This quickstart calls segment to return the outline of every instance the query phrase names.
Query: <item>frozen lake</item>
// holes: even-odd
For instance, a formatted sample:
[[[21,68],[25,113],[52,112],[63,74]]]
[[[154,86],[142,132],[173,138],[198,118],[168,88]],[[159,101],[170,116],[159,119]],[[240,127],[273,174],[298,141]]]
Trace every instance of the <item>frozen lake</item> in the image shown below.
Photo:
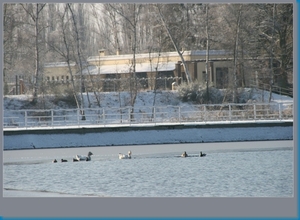
[[[3,151],[3,175],[4,197],[15,196],[27,196],[31,197],[40,196],[86,196],[109,197],[292,197],[294,192],[294,160],[293,141],[265,141],[261,142],[240,142],[212,143],[124,146],[47,149],[17,150]],[[88,151],[93,152],[92,161],[76,163],[71,162],[75,154],[86,155]],[[127,153],[128,149],[132,151],[134,157],[130,160],[118,160],[118,153]],[[182,158],[178,157],[184,150],[192,157]],[[207,157],[197,157],[200,151],[206,153]],[[59,162],[62,158],[70,161],[66,163]],[[52,159],[57,159],[59,163],[52,163]]]

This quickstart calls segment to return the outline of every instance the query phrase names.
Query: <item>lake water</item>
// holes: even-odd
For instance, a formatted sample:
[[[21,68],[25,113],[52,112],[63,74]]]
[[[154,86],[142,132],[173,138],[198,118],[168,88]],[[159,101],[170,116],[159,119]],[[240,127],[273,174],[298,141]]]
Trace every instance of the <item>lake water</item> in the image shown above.
[[[63,196],[132,197],[292,197],[294,193],[294,154],[292,141],[279,142],[251,142],[196,144],[160,145],[83,148],[4,151],[3,182],[4,189],[20,190],[34,192],[58,193]],[[93,151],[92,161],[75,163],[71,161],[73,153]],[[116,152],[126,152],[130,149],[133,153],[133,158],[129,160],[119,160]],[[191,157],[185,158],[177,157],[185,150]],[[207,157],[198,157],[199,151],[207,153]],[[59,162],[62,157],[70,161],[66,163]],[[52,158],[57,158],[58,163],[51,163]],[[47,193],[42,194],[47,197]]]

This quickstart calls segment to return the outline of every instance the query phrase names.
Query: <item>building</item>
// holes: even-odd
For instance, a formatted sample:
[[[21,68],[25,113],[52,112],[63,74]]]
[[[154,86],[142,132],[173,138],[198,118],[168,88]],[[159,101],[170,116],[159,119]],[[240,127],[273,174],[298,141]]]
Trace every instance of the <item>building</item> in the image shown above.
[[[136,63],[135,70],[137,78],[148,78],[147,87],[149,89],[153,89],[155,78],[174,77],[177,81],[179,83],[186,81],[186,76],[179,56],[177,52],[165,52],[163,53],[152,53],[136,54],[135,57]],[[119,51],[116,55],[105,55],[105,50],[99,50],[99,56],[91,57],[87,61],[96,67],[91,73],[92,74],[99,75],[102,79],[121,78],[128,78],[133,71],[133,54],[120,55]],[[229,62],[231,55],[225,51],[216,51],[214,50],[209,52],[210,61],[209,63],[208,80],[213,86],[220,87],[227,86],[227,82],[223,79],[228,79],[229,68],[232,66],[232,62]],[[183,54],[184,59],[187,64],[191,79],[193,81],[206,82],[206,73],[205,69],[206,61],[206,50],[201,51],[184,51]],[[171,88],[171,82],[168,83],[168,88]]]
[[[103,91],[113,91],[119,89],[121,84],[129,86],[134,77],[138,80],[140,89],[146,89],[153,90],[156,82],[156,87],[159,88],[171,89],[173,82],[181,83],[186,81],[186,75],[180,57],[177,52],[147,53],[139,54],[135,54],[135,67],[133,63],[133,54],[121,54],[119,50],[115,55],[106,55],[106,50],[99,50],[99,55],[87,58],[87,62],[84,66],[83,74],[86,82],[94,82],[92,83],[86,83],[86,86],[96,86]],[[209,53],[209,63],[208,80],[210,84],[216,87],[223,88],[227,86],[230,79],[229,75],[232,64],[232,57],[229,52],[217,50],[211,50]],[[182,54],[187,65],[190,75],[192,81],[206,82],[206,50],[199,51],[184,51]],[[70,69],[75,79],[80,79],[80,73],[78,67],[73,63],[70,67],[65,63],[53,63],[45,65],[44,72],[44,78],[49,82],[67,82],[70,78]]]
[[[42,77],[43,81],[41,85],[44,93],[63,92],[67,88],[72,86],[71,81],[72,75],[75,80],[76,90],[83,89],[83,91],[128,91],[134,88],[141,90],[166,89],[173,89],[172,84],[176,83],[178,85],[186,81],[186,75],[180,57],[177,52],[171,52],[132,54],[121,54],[121,51],[117,51],[115,55],[106,54],[106,51],[102,49],[97,56],[90,56],[82,66],[82,75],[79,66],[74,63],[69,63],[64,62],[48,63],[44,65]],[[189,71],[191,80],[205,84],[207,76],[209,85],[218,88],[226,88],[231,87],[234,81],[233,74],[233,56],[231,52],[220,50],[209,50],[208,74],[206,74],[206,50],[192,50],[190,51],[184,51],[182,55]],[[270,77],[270,70],[268,66],[270,61],[268,57],[244,58],[240,60],[237,69],[237,86],[255,87],[264,89],[269,85]],[[34,78],[21,75],[5,81],[6,94],[22,94],[32,90],[33,86]],[[276,63],[272,65],[276,70]],[[275,79],[274,86],[278,80]],[[264,86],[260,86],[261,82]]]

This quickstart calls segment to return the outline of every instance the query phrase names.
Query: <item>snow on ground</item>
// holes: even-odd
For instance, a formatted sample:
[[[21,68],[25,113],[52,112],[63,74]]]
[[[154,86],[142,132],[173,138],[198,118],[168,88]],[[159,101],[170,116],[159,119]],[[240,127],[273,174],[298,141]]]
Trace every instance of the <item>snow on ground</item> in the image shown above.
[[[177,143],[217,142],[220,141],[243,141],[266,140],[293,140],[293,127],[276,127],[272,126],[268,127],[255,127],[251,126],[246,128],[188,128],[184,129],[148,130],[140,130],[109,132],[74,134],[70,133],[66,134],[47,134],[47,131],[43,134],[30,134],[4,135],[4,150],[19,149],[32,149],[33,145],[37,148],[70,147],[93,146],[106,146],[146,144]],[[110,93],[101,93],[99,97],[102,106],[108,108],[118,108],[130,105],[130,94],[125,92],[119,93],[114,92]],[[185,102],[181,102],[177,97],[177,91],[159,91],[156,95],[155,106],[185,106],[185,108],[190,108],[192,112],[195,107],[193,103]],[[4,106],[5,116],[11,116],[12,110],[22,110],[29,106],[28,96],[23,95],[18,96],[4,96]],[[151,109],[155,95],[153,91],[138,92],[138,95],[135,104],[135,112],[143,111]],[[258,90],[252,90],[248,89],[245,95],[249,97],[249,92],[253,93],[251,99],[257,102],[268,101],[268,97],[269,93]],[[61,103],[58,105],[51,102],[51,99],[47,99],[44,104],[47,108],[54,109],[68,108],[69,107]],[[272,102],[290,102],[294,100],[290,97],[273,94]],[[89,97],[92,104],[91,108],[97,108],[96,97],[89,93]],[[87,97],[85,94],[85,103],[87,103]],[[226,122],[218,122],[221,124]]]
[[[97,94],[101,107],[116,108],[130,106],[130,93],[126,92],[103,92],[98,94]],[[178,99],[178,95],[177,91],[157,91],[155,105],[158,106],[188,106],[192,108],[196,104],[189,102],[183,102]],[[8,96],[4,96],[3,105],[3,111],[15,110],[34,109],[29,103],[30,96],[26,95],[12,95]],[[269,96],[269,92],[256,89],[244,89],[244,91],[242,95],[244,100],[249,99],[258,103],[264,102],[267,103]],[[152,107],[155,94],[153,91],[144,91],[138,93],[134,107],[138,110],[144,107]],[[60,102],[53,102],[54,96],[50,96],[45,98],[39,97],[45,101],[39,106],[41,110],[45,107],[47,109],[66,109],[70,108],[66,103]],[[282,102],[292,102],[293,98],[286,96],[273,93],[272,96],[271,102],[279,103]],[[96,97],[92,92],[88,94],[91,104],[90,108],[99,108]],[[85,108],[88,104],[88,98],[86,93],[84,93],[84,98]]]
[[[35,126],[35,124],[47,126],[79,124],[79,116],[75,106],[71,106],[68,97],[59,97],[55,96],[41,97],[39,102],[36,106],[32,106],[29,101],[30,97],[23,95],[17,96],[4,96],[4,125],[11,127],[21,127],[26,125]],[[173,122],[185,119],[189,121],[199,121],[199,118],[204,117],[203,108],[191,102],[182,102],[178,97],[178,91],[158,91],[156,94],[152,91],[144,91],[138,93],[134,106],[134,117],[137,123],[141,123],[146,120],[147,122],[153,121],[153,106],[155,106],[155,122]],[[86,121],[80,121],[80,124],[91,124],[124,123],[129,122],[131,113],[130,100],[130,93],[126,92],[105,92],[94,95],[94,93],[84,94],[84,104],[86,117]],[[268,102],[269,93],[265,91],[254,89],[244,89],[243,93],[240,93],[241,99],[253,103],[257,103]],[[291,115],[292,109],[292,104],[293,99],[287,96],[282,96],[274,94],[269,108],[277,112],[280,106],[281,111],[287,109],[286,113]],[[39,113],[41,117],[39,119],[36,112],[31,111],[27,114],[30,118],[25,120],[25,110],[31,110],[45,109],[44,112]],[[199,111],[201,109],[202,113]]]

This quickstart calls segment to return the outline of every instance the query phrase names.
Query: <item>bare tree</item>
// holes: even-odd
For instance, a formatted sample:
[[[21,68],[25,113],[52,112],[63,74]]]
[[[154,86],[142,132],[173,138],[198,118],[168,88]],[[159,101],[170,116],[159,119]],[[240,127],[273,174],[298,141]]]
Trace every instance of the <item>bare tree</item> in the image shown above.
[[[160,55],[162,46],[159,47],[159,52],[157,53],[157,57],[155,57],[157,60],[157,61],[154,67],[155,71],[154,88],[154,95],[152,107],[152,120],[154,117],[155,111],[154,113],[156,101],[157,89],[157,82],[159,70]],[[154,57],[153,57],[151,53],[151,49],[153,48],[149,47],[149,60],[151,68],[151,73],[153,70],[153,66],[152,61]]]
[[[238,57],[239,39],[240,28],[241,14],[243,5],[241,4],[240,4],[238,9],[238,13],[236,23],[235,37],[234,44],[234,50],[233,55],[234,53],[233,61],[234,59],[233,74],[233,97],[232,99],[234,103],[237,102],[237,82],[237,67]]]
[[[40,58],[41,50],[39,41],[41,40],[41,32],[44,27],[40,27],[40,20],[42,12],[46,4],[42,4],[36,3],[34,8],[32,4],[26,4],[28,5],[21,4],[21,5],[26,12],[31,18],[34,23],[35,32],[34,36],[35,40],[34,49],[35,47],[35,77],[33,93],[33,98],[32,103],[36,104],[37,100],[37,97],[39,86],[41,71],[41,62]]]
[[[4,28],[3,35],[3,68],[4,90],[4,94],[8,94],[10,92],[8,87],[7,84],[7,79],[9,79],[13,74],[14,67],[16,63],[17,56],[18,42],[16,35],[16,31],[19,25],[16,16],[15,18],[17,11],[17,5],[15,4],[4,4],[3,15],[3,30]]]
[[[209,4],[182,4],[93,4],[93,8],[86,3],[73,4],[68,18],[70,22],[65,32],[70,55],[70,61],[76,61],[78,65],[78,72],[85,71],[87,55],[92,55],[97,52],[99,48],[104,48],[111,53],[116,53],[116,50],[122,50],[122,53],[133,53],[131,63],[131,106],[135,102],[137,83],[136,64],[135,57],[137,53],[147,53],[149,47],[158,49],[163,41],[161,51],[170,51],[174,47],[179,56],[184,69],[186,81],[190,81],[190,75],[183,59],[185,49],[203,49],[207,51],[206,68],[209,74],[210,50],[229,50],[233,52],[232,73],[231,87],[246,86],[255,71],[257,71],[259,80],[269,86],[271,91],[278,87],[287,89],[291,87],[293,71],[293,4]],[[65,4],[46,4],[50,7],[45,7],[45,4],[5,4],[3,13],[4,19],[4,73],[6,78],[10,75],[28,75],[34,78],[32,90],[35,98],[42,91],[40,81],[43,74],[43,62],[49,62],[65,60],[62,56],[57,56],[57,50],[63,51],[66,56],[66,48],[63,35],[54,17],[56,13],[62,13],[65,9]],[[56,49],[49,47],[50,44],[55,45]]]
[[[258,18],[260,22],[258,29],[260,44],[262,47],[262,53],[263,53],[270,58],[270,62],[268,65],[271,76],[270,75],[269,83],[275,83],[283,89],[287,89],[289,85],[292,78],[292,74],[293,44],[293,4],[267,4],[265,5],[259,5],[255,8],[262,14]],[[273,67],[277,64],[276,69]]]
[[[177,45],[177,44],[174,39],[173,35],[171,33],[170,29],[169,29],[167,24],[165,20],[161,11],[161,9],[159,5],[157,5],[157,8],[158,14],[160,18],[162,23],[165,28],[176,51],[180,57],[182,64],[184,68],[185,73],[187,81],[187,83],[190,83],[191,80],[187,65],[186,64],[185,60],[183,56],[183,52],[180,51]]]
[[[125,24],[129,29],[132,33],[127,33],[130,38],[131,38],[130,43],[133,56],[130,71],[131,75],[130,80],[130,85],[131,109],[131,119],[133,119],[134,106],[137,94],[137,90],[138,90],[137,86],[136,65],[137,40],[137,26],[139,21],[139,17],[142,7],[141,3],[138,5],[134,3],[135,4],[119,5],[109,4],[110,7],[125,20]],[[127,8],[124,7],[127,6]]]
[[[76,40],[76,48],[78,61],[77,64],[79,64],[80,83],[80,90],[81,104],[81,108],[82,120],[85,120],[84,105],[83,91],[85,90],[83,75],[83,65],[81,56],[80,43],[79,32],[77,27],[76,18],[75,20],[75,15],[72,9],[71,4],[67,4],[68,7],[71,13],[73,23],[74,27],[75,34]],[[88,98],[88,93],[87,96]]]
[[[208,69],[209,61],[209,55],[210,43],[209,26],[209,15],[208,17],[209,7],[207,3],[205,8],[206,10],[206,28],[206,61],[205,65],[206,79],[206,90],[207,102],[209,102],[209,82],[208,78],[209,68]]]
[[[68,7],[69,6],[65,5],[63,13],[59,16],[60,25],[61,29],[59,32],[59,36],[56,35],[51,37],[56,39],[52,41],[52,40],[48,42],[49,47],[54,51],[60,55],[66,62],[68,67],[68,70],[70,75],[70,79],[72,86],[73,97],[74,97],[76,104],[78,109],[80,109],[81,104],[79,102],[77,96],[77,88],[76,90],[74,75],[71,66],[71,61],[72,59],[71,54],[72,48],[72,44],[68,38],[71,34],[70,31],[68,13]],[[63,41],[64,48],[60,48],[59,43],[60,45],[59,39],[62,38],[62,43]]]
[[[269,102],[271,102],[272,94],[272,89],[274,81],[274,74],[273,65],[274,49],[274,38],[275,22],[275,16],[276,4],[273,4],[273,16],[272,18],[273,22],[271,36],[271,44],[270,53],[271,51],[270,56],[270,73],[271,77],[269,78],[271,78],[269,84],[270,88],[269,95]]]

